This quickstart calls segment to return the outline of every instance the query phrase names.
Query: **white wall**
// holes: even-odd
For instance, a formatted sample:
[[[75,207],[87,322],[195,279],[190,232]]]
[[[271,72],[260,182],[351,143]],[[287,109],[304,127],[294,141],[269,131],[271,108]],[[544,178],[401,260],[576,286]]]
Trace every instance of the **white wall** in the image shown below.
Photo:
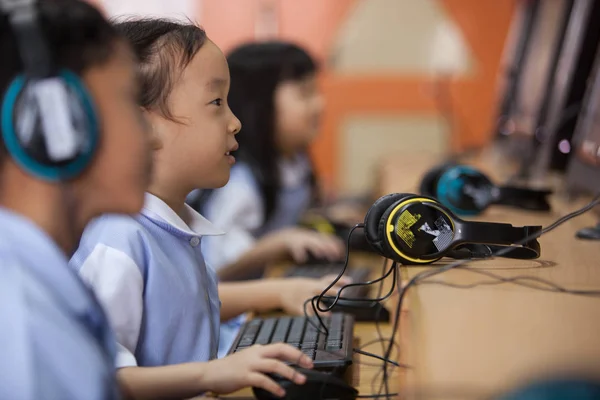
[[[157,16],[181,19],[190,19],[195,20],[199,19],[199,12],[201,9],[201,0],[101,0],[106,12],[109,17],[116,17],[125,15],[152,16]]]

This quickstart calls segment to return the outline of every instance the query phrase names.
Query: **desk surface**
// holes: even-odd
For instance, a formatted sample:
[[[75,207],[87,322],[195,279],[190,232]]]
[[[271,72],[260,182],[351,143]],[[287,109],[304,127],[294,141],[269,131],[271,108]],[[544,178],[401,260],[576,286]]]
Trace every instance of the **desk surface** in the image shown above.
[[[408,291],[408,323],[401,328],[400,337],[405,345],[402,349],[406,362],[413,366],[401,388],[410,392],[422,390],[446,394],[439,398],[456,399],[479,398],[499,393],[533,379],[564,372],[578,371],[600,377],[600,298],[538,291],[508,283],[497,285],[485,285],[467,289],[456,288],[434,284],[419,285]],[[574,233],[583,226],[595,225],[595,216],[587,214],[564,224],[541,239],[542,255],[539,260],[528,261],[501,259],[472,263],[474,269],[489,271],[505,277],[512,277],[524,275],[542,278],[572,289],[600,290],[600,243],[575,240]],[[552,214],[525,212],[502,207],[492,207],[476,220],[506,222],[516,225],[546,225],[584,203],[568,204],[556,198]],[[381,171],[381,193],[413,190],[417,181],[428,166],[389,161]],[[491,279],[468,271],[456,270],[441,274],[431,279],[448,284],[472,284]],[[408,279],[426,268],[402,267],[403,278]]]

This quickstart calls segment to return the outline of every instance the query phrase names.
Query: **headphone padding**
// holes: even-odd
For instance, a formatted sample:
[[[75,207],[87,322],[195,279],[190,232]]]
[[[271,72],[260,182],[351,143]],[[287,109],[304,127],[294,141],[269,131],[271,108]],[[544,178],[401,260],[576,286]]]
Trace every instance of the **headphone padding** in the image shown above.
[[[447,169],[456,165],[455,163],[448,162],[437,166],[429,170],[423,177],[419,188],[420,194],[436,198],[437,196],[437,184],[439,179],[442,175]]]
[[[383,252],[388,258],[406,265],[413,264],[398,254],[389,244],[387,240],[385,240],[386,234],[386,222],[390,216],[395,207],[395,204],[390,204],[380,217],[380,223],[378,228],[379,232],[379,237],[382,238],[380,246],[381,246]],[[396,203],[400,203],[401,201],[405,201],[411,198],[420,197],[422,196],[411,194],[404,194],[404,196],[397,199]]]
[[[389,207],[396,202],[410,195],[405,193],[394,193],[392,194],[384,195],[373,203],[365,216],[364,225],[365,236],[371,247],[385,257],[388,257],[384,253],[381,243],[383,238],[379,233],[381,224],[381,218]]]

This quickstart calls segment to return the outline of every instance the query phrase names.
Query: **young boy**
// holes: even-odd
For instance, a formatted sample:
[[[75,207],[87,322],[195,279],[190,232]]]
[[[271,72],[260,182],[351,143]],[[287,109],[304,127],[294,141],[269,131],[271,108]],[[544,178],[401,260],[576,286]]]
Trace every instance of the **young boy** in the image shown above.
[[[77,245],[82,231],[89,220],[104,212],[135,213],[140,210],[149,174],[150,151],[139,108],[136,103],[137,89],[133,59],[130,48],[98,11],[86,3],[73,0],[56,0],[30,3],[0,2],[0,89],[2,93],[2,113],[0,147],[0,335],[0,398],[13,400],[54,399],[68,400],[91,399],[103,400],[119,398],[114,371],[115,341],[103,312],[93,294],[67,265],[68,258]]]
[[[220,284],[217,290],[217,279],[214,271],[206,267],[201,250],[202,236],[222,234],[213,225],[185,204],[186,195],[196,188],[211,188],[223,186],[229,178],[229,171],[235,160],[231,154],[238,147],[234,136],[240,131],[240,124],[227,105],[229,71],[223,54],[197,26],[156,19],[123,22],[117,27],[131,42],[139,59],[139,76],[142,86],[140,103],[160,144],[154,155],[154,174],[142,212],[136,217],[103,216],[89,225],[71,264],[94,289],[105,307],[120,344],[126,349],[119,361],[119,375],[133,397],[146,398],[190,397],[204,391],[228,393],[247,386],[258,386],[282,397],[284,390],[265,374],[275,372],[299,384],[306,379],[281,361],[287,361],[309,368],[313,363],[297,349],[283,344],[253,347],[217,360],[220,320],[228,320],[249,310],[260,311],[280,307],[289,312],[302,313],[304,301],[321,291],[332,280],[285,279]]]

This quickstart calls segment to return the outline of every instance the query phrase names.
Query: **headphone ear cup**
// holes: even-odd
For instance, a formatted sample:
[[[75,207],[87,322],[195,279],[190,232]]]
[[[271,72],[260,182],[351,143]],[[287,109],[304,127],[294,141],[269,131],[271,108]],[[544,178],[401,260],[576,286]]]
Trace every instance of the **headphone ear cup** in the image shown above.
[[[387,225],[387,221],[389,218],[396,205],[397,204],[405,201],[415,197],[422,197],[412,194],[404,194],[402,197],[398,198],[396,202],[388,207],[386,209],[383,213],[380,218],[380,223],[378,229],[379,233],[379,237],[382,237],[380,245],[384,254],[389,258],[393,260],[401,263],[405,265],[414,264],[408,260],[403,257],[395,251],[386,239],[387,235],[386,229]]]
[[[452,167],[456,165],[455,163],[444,163],[433,168],[428,171],[423,177],[419,188],[420,194],[436,198],[437,196],[437,185],[439,180],[442,175],[447,169]]]
[[[97,148],[99,129],[95,110],[91,96],[86,89],[82,80],[74,73],[62,70],[59,75],[31,85],[24,75],[20,75],[11,82],[3,98],[1,113],[2,135],[7,151],[16,163],[29,173],[39,178],[50,181],[63,181],[76,177],[90,164]]]
[[[461,165],[457,165],[448,169],[442,173],[438,180],[437,187],[437,199],[443,204],[457,214],[462,215],[477,215],[484,211],[492,201],[493,191],[495,186],[487,176],[473,167]],[[471,191],[466,190],[470,185]]]
[[[381,218],[386,211],[391,205],[404,198],[410,195],[405,193],[395,193],[383,196],[374,202],[368,211],[365,216],[364,225],[365,237],[370,246],[380,254],[385,257],[388,257],[382,246],[382,241],[384,241],[384,236],[380,236]]]

